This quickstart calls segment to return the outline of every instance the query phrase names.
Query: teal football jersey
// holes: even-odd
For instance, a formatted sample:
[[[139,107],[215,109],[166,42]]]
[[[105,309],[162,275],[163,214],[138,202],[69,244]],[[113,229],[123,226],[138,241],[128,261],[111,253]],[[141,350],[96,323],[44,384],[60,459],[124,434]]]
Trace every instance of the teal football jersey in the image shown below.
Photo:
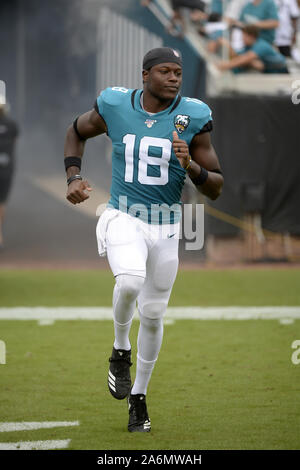
[[[112,142],[112,172],[111,195],[108,206],[124,211],[148,223],[157,224],[179,222],[181,214],[181,195],[187,173],[181,166],[172,148],[173,136],[174,129],[180,138],[190,144],[195,134],[199,133],[208,122],[212,120],[211,111],[207,105],[199,100],[178,95],[167,109],[152,115],[146,112],[141,105],[141,98],[142,90],[135,90],[118,87],[104,89],[97,99],[97,111],[103,118],[107,126],[107,133]]]

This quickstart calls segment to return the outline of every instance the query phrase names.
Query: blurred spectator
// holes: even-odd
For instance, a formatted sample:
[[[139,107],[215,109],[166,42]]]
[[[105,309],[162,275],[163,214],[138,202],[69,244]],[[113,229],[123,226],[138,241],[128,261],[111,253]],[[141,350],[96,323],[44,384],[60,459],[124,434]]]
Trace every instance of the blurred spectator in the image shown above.
[[[250,1],[248,0],[231,0],[226,4],[226,8],[224,10],[224,20],[229,24],[231,25],[235,23],[239,20],[243,7]]]
[[[171,0],[171,5],[173,9],[173,15],[171,19],[170,25],[168,29],[168,32],[173,35],[178,35],[178,27],[181,32],[181,36],[183,36],[185,32],[186,28],[184,17],[182,13],[182,8],[186,8],[192,10],[191,14],[194,21],[202,18],[206,18],[205,11],[205,3],[201,0]]]
[[[275,0],[278,9],[279,21],[279,26],[276,31],[275,38],[275,43],[282,54],[287,57],[291,57],[291,51],[292,47],[296,45],[297,29],[297,22],[300,15],[300,11],[296,0]]]
[[[230,49],[230,55],[231,59],[227,61],[220,61],[217,65],[218,69],[223,71],[232,69],[234,73],[248,72],[254,70],[266,73],[288,73],[285,59],[270,43],[259,37],[259,29],[253,25],[246,25],[243,29],[243,39],[245,46],[241,51],[235,52],[230,46],[229,42],[221,38],[219,41]]]
[[[191,10],[190,17],[192,21],[199,21],[206,18],[207,16],[205,12],[205,2],[202,0],[170,0],[171,5],[173,10],[173,14],[168,29],[168,31],[171,35],[183,37],[186,27],[184,16],[182,13],[182,8],[186,8]],[[146,6],[150,4],[152,0],[141,0],[141,5]]]
[[[12,119],[8,117],[5,104],[0,103],[0,249],[3,248],[3,223],[5,211],[5,205],[9,194],[14,170],[14,149],[16,138],[18,134],[18,129],[16,124]]]
[[[207,21],[204,25],[199,32],[202,32],[207,38],[207,50],[211,53],[216,53],[219,48],[219,38],[223,37],[224,33],[228,27],[226,23],[222,21],[222,17],[219,13],[213,12],[208,17]]]
[[[220,15],[222,18],[223,14],[223,0],[213,0],[211,1],[210,12],[212,13],[216,13]]]
[[[234,27],[236,23],[238,23],[243,7],[250,1],[248,0],[230,0],[226,5],[224,13],[224,20],[229,26],[231,46],[236,50],[240,49],[244,46],[242,38],[242,33],[240,28]]]
[[[245,24],[250,24],[256,26],[260,32],[259,37],[263,39],[273,45],[275,38],[275,31],[279,24],[278,17],[277,8],[273,0],[252,0],[244,6],[241,12],[240,17],[240,22],[242,22],[242,26]]]

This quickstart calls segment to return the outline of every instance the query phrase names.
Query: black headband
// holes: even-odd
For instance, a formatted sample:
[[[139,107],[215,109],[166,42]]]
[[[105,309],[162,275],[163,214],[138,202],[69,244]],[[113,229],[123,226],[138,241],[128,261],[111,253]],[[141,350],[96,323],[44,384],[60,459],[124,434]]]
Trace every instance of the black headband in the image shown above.
[[[143,69],[148,70],[152,67],[158,64],[163,63],[175,63],[182,67],[182,59],[180,53],[176,50],[171,48],[165,47],[160,48],[156,48],[151,50],[144,56],[143,63]]]

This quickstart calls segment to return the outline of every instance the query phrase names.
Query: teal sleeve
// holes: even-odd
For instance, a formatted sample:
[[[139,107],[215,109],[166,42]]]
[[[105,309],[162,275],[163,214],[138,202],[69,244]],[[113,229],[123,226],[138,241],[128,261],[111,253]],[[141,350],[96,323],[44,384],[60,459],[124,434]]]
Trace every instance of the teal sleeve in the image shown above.
[[[110,135],[110,129],[112,110],[110,105],[110,101],[111,89],[109,88],[105,88],[100,94],[97,98],[96,103],[97,101],[98,112],[101,117],[102,117],[106,124],[107,130],[107,135]]]
[[[203,102],[204,107],[205,108],[201,110],[201,115],[199,112],[199,116],[195,119],[195,133],[197,133],[201,132],[202,129],[203,131],[204,126],[206,126],[208,122],[212,121],[212,112],[210,108],[205,104]]]
[[[258,41],[252,46],[251,50],[256,53],[258,57],[263,58],[267,53],[268,55],[268,49],[265,45]]]
[[[98,113],[105,119],[105,101],[103,97],[103,94],[104,96],[106,90],[103,90],[97,98]]]
[[[276,6],[273,0],[271,0],[269,6],[269,10],[268,8],[269,15],[268,19],[273,19],[277,20],[279,19],[278,15],[278,11]]]

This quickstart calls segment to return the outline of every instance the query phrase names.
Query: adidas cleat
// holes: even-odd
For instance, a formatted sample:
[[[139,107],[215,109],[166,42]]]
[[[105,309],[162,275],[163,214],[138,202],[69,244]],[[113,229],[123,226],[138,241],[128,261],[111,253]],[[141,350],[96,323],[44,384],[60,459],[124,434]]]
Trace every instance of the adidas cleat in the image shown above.
[[[150,432],[151,428],[151,423],[148,415],[146,403],[146,399],[145,395],[141,394],[132,395],[130,394],[127,399],[128,401],[129,416],[128,431],[131,432]]]
[[[129,394],[131,386],[130,368],[132,364],[131,359],[131,350],[127,351],[121,349],[117,350],[113,347],[112,355],[109,359],[110,364],[108,376],[108,384],[109,390],[113,397],[120,400],[125,398]]]

